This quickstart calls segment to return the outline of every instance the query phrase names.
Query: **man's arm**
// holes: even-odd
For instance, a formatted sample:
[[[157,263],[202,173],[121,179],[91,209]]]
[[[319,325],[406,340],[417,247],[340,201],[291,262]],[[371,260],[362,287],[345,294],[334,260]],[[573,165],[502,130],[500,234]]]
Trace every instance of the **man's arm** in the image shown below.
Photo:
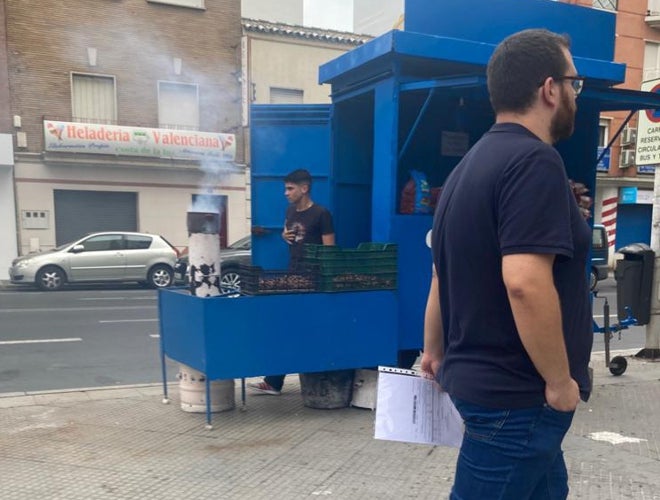
[[[335,234],[333,233],[331,234],[323,234],[322,237],[322,241],[323,245],[335,245]]]
[[[439,297],[439,283],[435,267],[433,265],[431,282],[425,311],[424,326],[424,344],[421,365],[422,372],[434,378],[439,371],[444,353],[444,337]]]
[[[554,283],[552,270],[555,256],[550,254],[515,254],[504,256],[502,262],[502,274],[517,329],[524,348],[538,371],[546,383],[545,395],[547,403],[552,407],[561,411],[570,411],[575,409],[579,400],[579,387],[571,375],[563,334],[562,319],[559,298]]]

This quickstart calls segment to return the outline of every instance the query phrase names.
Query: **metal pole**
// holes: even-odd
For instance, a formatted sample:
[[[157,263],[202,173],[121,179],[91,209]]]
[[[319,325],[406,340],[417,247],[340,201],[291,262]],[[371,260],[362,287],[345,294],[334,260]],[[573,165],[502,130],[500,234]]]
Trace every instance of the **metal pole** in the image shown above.
[[[609,368],[610,362],[610,341],[611,337],[609,320],[610,316],[610,309],[609,304],[607,298],[605,298],[603,309],[604,317],[604,324],[603,329],[605,352],[605,357],[606,367]]]
[[[646,338],[645,347],[635,356],[644,358],[653,359],[660,357],[660,298],[658,290],[658,286],[660,286],[660,274],[659,270],[660,264],[660,165],[656,165],[654,177],[654,198],[652,217],[651,248],[655,252],[654,269],[650,315],[649,322],[646,326]]]

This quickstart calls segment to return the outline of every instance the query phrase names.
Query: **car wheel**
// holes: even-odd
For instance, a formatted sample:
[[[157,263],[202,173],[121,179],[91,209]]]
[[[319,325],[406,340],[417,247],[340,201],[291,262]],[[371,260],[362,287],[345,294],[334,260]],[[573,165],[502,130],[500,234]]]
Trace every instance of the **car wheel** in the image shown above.
[[[39,271],[36,277],[36,284],[41,290],[48,291],[55,291],[60,290],[66,281],[66,274],[61,268],[54,266],[47,266]]]
[[[165,288],[171,286],[173,282],[173,273],[172,269],[165,265],[156,265],[149,270],[148,281],[149,285],[154,288]]]
[[[220,286],[222,292],[240,291],[241,279],[240,274],[236,270],[232,269],[221,273]]]
[[[590,287],[591,291],[595,290],[598,280],[597,273],[595,269],[591,269],[590,274],[590,279],[589,277],[590,283]]]

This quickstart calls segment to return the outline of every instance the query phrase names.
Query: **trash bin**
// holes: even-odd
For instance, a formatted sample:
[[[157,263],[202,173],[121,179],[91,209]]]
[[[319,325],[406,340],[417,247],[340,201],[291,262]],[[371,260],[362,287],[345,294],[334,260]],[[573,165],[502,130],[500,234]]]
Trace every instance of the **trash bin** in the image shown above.
[[[637,320],[637,324],[642,325],[648,324],[650,317],[650,311],[654,269],[655,253],[649,246],[643,243],[634,243],[619,249],[618,253],[623,254],[624,258],[618,261],[615,270],[615,277],[617,285],[617,309],[619,321],[625,319],[627,315],[625,307],[630,307],[633,315]]]

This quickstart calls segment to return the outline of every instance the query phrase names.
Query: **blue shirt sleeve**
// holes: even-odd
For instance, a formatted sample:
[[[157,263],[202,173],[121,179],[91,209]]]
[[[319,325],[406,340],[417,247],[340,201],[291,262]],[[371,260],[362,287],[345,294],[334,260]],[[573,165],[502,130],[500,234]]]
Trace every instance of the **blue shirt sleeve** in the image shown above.
[[[499,207],[498,231],[501,255],[527,253],[552,254],[573,258],[573,243],[571,225],[571,192],[563,163],[557,151],[546,145],[541,145],[517,161],[507,166],[501,178],[498,201]]]

